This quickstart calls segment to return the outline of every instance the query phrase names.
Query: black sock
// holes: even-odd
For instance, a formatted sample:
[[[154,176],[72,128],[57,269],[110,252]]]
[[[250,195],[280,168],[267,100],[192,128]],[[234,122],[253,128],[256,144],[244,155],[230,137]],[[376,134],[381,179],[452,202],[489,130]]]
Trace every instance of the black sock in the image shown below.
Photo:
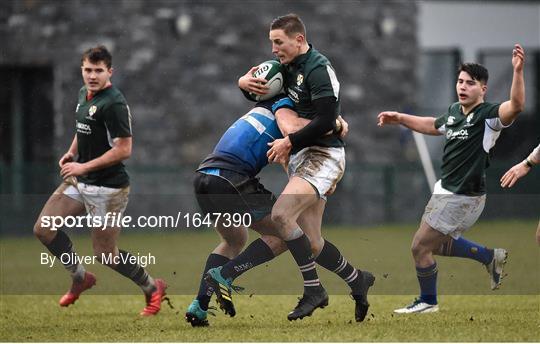
[[[324,245],[319,255],[315,260],[317,264],[335,273],[340,277],[348,284],[352,291],[352,294],[359,293],[361,286],[358,270],[353,267],[341,254],[337,247],[330,242],[326,240],[325,241]]]
[[[135,259],[131,259],[132,255],[128,252],[120,249],[119,251],[120,257],[119,262],[114,269],[122,275],[128,278],[140,287],[147,295],[154,291],[155,288],[154,281],[152,278],[143,267],[136,263],[131,261]]]
[[[221,271],[221,275],[226,278],[230,278],[235,279],[242,274],[250,269],[273,259],[274,255],[270,247],[260,238],[251,243],[242,253],[235,258],[224,265]]]
[[[317,273],[314,258],[311,249],[310,243],[306,235],[302,234],[299,238],[291,240],[285,242],[294,259],[299,267],[303,277],[304,283],[304,294],[311,294],[319,292],[322,287]]]
[[[66,233],[60,230],[58,230],[55,237],[50,243],[45,245],[48,249],[58,260],[63,262],[64,267],[69,271],[71,275],[74,280],[80,281],[84,278],[85,270],[81,264],[77,263],[76,259],[77,255],[73,248],[73,245],[70,239]],[[68,254],[69,259],[65,258]]]
[[[203,272],[197,297],[196,298],[199,302],[200,308],[206,311],[208,308],[209,303],[214,290],[209,286],[204,279],[205,275],[209,269],[221,266],[225,264],[231,260],[224,256],[217,254],[212,253],[208,256],[205,267]]]

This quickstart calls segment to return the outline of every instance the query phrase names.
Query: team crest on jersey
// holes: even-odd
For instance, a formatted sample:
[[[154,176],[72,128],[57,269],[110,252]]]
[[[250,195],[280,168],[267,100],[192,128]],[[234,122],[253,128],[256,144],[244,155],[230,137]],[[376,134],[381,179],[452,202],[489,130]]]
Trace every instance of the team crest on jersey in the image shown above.
[[[454,116],[449,116],[447,120],[447,125],[449,125],[454,124],[455,118]]]
[[[304,78],[302,74],[299,74],[297,77],[296,84],[297,82],[297,86],[300,86],[303,82]]]
[[[97,110],[97,106],[93,105],[89,108],[88,113],[90,117],[91,117],[95,114]]]

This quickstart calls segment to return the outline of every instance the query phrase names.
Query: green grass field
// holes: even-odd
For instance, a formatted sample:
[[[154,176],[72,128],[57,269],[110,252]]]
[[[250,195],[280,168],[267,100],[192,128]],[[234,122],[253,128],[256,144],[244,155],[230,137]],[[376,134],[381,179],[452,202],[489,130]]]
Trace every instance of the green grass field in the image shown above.
[[[232,341],[281,341],[307,341],[311,342],[330,341],[463,341],[471,342],[484,341],[539,341],[539,296],[445,296],[441,298],[442,307],[439,313],[408,316],[392,316],[392,308],[410,301],[411,296],[388,296],[378,295],[371,297],[372,308],[367,319],[359,324],[352,320],[352,301],[345,296],[331,296],[330,305],[323,310],[317,310],[312,317],[291,323],[286,320],[286,312],[295,304],[296,296],[242,296],[235,299],[239,313],[234,319],[220,313],[210,319],[212,325],[207,328],[193,328],[183,320],[184,307],[191,301],[191,296],[171,296],[175,309],[166,306],[158,316],[146,320],[135,316],[141,308],[141,297],[131,296],[103,296],[92,295],[80,299],[74,308],[61,309],[57,305],[57,296],[7,296],[2,298],[2,319],[0,326],[2,341],[58,341],[62,342],[79,341],[89,342],[98,341],[142,341],[146,342],[163,341],[217,342]]]
[[[439,257],[440,313],[408,316],[393,315],[392,310],[411,301],[418,289],[409,248],[415,225],[362,228],[339,228],[325,229],[326,237],[338,246],[350,262],[360,268],[373,271],[378,279],[370,295],[371,306],[367,320],[360,324],[353,321],[353,301],[348,297],[346,285],[334,275],[325,271],[320,272],[323,283],[331,295],[329,307],[316,311],[312,317],[290,323],[285,316],[295,304],[302,290],[300,277],[288,253],[242,276],[236,282],[247,290],[234,298],[238,313],[233,319],[218,311],[216,317],[210,317],[211,326],[207,328],[193,328],[182,318],[197,289],[199,276],[207,254],[219,240],[212,231],[133,234],[123,233],[119,246],[136,253],[156,255],[156,264],[148,267],[152,275],[166,279],[170,286],[169,293],[172,308],[164,304],[161,313],[156,317],[145,319],[136,316],[144,305],[144,298],[135,285],[107,268],[99,265],[86,266],[98,276],[98,284],[71,307],[65,309],[58,306],[58,298],[70,285],[69,277],[61,266],[47,267],[40,264],[40,253],[46,251],[35,239],[2,237],[0,241],[0,341],[189,341],[193,342],[264,341],[448,341],[503,341],[540,342],[540,251],[534,241],[535,221],[482,222],[466,235],[469,239],[491,246],[507,248],[510,253],[506,277],[500,290],[493,292],[489,289],[488,275],[483,267],[472,260]],[[79,254],[90,254],[92,248],[87,233],[72,238]]]

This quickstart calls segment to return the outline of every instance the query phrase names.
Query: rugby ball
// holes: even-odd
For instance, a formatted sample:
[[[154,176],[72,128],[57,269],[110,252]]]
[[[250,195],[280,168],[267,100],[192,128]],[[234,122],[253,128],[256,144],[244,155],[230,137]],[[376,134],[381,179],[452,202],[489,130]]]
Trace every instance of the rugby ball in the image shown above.
[[[268,93],[264,95],[258,95],[254,93],[250,93],[251,98],[256,101],[262,101],[267,100],[277,95],[282,92],[283,88],[283,80],[282,65],[277,61],[273,60],[269,60],[262,63],[258,65],[258,69],[253,73],[253,77],[260,78],[267,80],[266,84],[269,88]]]

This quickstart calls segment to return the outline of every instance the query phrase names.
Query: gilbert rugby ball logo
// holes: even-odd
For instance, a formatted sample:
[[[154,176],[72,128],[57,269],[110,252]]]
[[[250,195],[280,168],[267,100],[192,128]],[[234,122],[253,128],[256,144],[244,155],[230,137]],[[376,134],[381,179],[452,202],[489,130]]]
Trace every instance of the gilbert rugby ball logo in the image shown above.
[[[297,82],[297,86],[300,86],[303,82],[304,77],[302,76],[304,75],[300,74],[297,77],[296,84]]]
[[[474,114],[475,113],[472,113],[468,115],[466,119],[466,122],[469,123],[470,123],[473,118]]]
[[[91,117],[95,114],[97,110],[97,106],[94,105],[90,107],[88,111],[89,116]]]

